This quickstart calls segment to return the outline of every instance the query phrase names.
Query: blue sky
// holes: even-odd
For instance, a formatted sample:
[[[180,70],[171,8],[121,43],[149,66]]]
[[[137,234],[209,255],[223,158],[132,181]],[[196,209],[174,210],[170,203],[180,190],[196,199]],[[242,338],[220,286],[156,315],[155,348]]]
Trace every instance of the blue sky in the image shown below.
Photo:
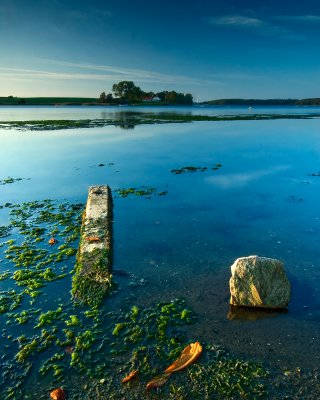
[[[102,91],[111,92],[112,83],[124,80],[132,80],[145,91],[175,90],[192,93],[199,101],[220,98],[293,98],[320,97],[320,1],[316,0],[253,0],[205,0],[201,1],[175,0],[148,1],[142,0],[89,0],[0,0],[0,96],[78,96],[97,97]]]

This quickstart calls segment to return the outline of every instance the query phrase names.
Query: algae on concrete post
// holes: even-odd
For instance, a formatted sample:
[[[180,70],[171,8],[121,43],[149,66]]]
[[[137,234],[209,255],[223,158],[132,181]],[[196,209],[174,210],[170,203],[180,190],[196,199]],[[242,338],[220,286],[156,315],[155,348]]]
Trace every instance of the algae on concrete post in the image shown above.
[[[94,186],[89,188],[88,198],[83,217],[82,224],[80,242],[78,250],[74,276],[72,282],[72,294],[74,298],[83,303],[94,306],[100,304],[105,296],[111,288],[112,270],[112,197],[110,188],[106,185],[102,186]]]

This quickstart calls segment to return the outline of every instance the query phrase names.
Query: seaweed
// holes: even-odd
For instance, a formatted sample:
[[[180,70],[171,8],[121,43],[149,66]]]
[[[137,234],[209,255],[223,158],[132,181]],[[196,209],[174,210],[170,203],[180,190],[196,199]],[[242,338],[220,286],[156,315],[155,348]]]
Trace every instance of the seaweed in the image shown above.
[[[185,167],[174,169],[169,170],[169,172],[179,175],[185,173],[203,172],[208,170],[210,167],[205,167],[207,166],[201,167],[189,166],[185,166]],[[215,163],[213,167],[211,167],[211,170],[217,170],[221,168],[223,164],[219,163]]]
[[[135,187],[116,189],[114,192],[120,197],[124,197],[122,198],[136,196],[146,198],[150,198],[153,196],[162,196],[167,194],[169,192],[165,191],[162,191],[158,192],[156,188],[152,187],[148,187],[143,186],[139,187]]]
[[[0,226],[0,238],[4,238],[10,236],[12,228],[13,227],[7,226]]]
[[[74,274],[72,280],[72,288],[71,293],[74,298],[83,303],[94,307],[101,304],[106,294],[110,291],[113,286],[112,281],[112,274],[110,274],[111,260],[110,250],[106,249],[95,249],[91,252],[82,254],[81,260],[79,254],[77,257],[77,262],[74,270]],[[84,265],[90,265],[90,273],[83,273]]]
[[[41,314],[38,318],[38,324],[34,327],[37,328],[41,327],[45,325],[49,325],[53,324],[53,322],[63,317],[63,313],[62,307],[59,307],[55,310],[50,310]]]
[[[0,185],[2,185],[11,184],[17,182],[27,178],[17,178],[7,177],[7,178],[0,180]]]
[[[254,114],[232,115],[216,115],[214,116],[164,112],[158,113],[126,112],[124,113],[117,113],[116,117],[108,119],[94,119],[72,120],[37,120],[15,121],[1,121],[0,126],[1,129],[13,129],[21,131],[40,131],[47,130],[49,131],[65,129],[75,129],[101,127],[113,125],[125,129],[133,128],[137,125],[148,124],[181,123],[190,123],[198,121],[211,121],[215,122],[232,121],[270,120],[283,119],[309,119],[318,118],[320,115],[319,113],[307,114]]]

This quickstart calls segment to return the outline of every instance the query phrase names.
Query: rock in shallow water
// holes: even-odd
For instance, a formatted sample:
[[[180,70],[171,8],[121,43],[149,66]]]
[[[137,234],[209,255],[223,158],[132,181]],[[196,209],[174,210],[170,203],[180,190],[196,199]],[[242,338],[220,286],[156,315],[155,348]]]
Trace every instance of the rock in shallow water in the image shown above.
[[[230,292],[231,293],[230,304],[237,306],[257,307],[266,308],[286,308],[290,300],[290,284],[285,272],[283,265],[280,260],[256,256],[243,257],[238,258],[231,267]]]

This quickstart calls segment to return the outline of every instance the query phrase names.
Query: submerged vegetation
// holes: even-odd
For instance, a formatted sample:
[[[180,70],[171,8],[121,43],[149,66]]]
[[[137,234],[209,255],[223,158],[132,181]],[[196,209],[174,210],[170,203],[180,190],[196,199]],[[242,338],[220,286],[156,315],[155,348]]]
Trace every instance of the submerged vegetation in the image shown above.
[[[1,228],[1,237],[7,237],[15,230],[15,238],[2,243],[5,245],[4,255],[7,262],[12,262],[15,267],[14,271],[5,273],[5,279],[14,281],[16,288],[0,294],[0,312],[5,312],[16,308],[25,297],[30,298],[30,302],[34,303],[37,297],[42,293],[41,288],[45,286],[50,282],[54,282],[66,277],[68,268],[65,264],[69,258],[74,256],[77,250],[71,245],[78,240],[81,217],[82,204],[58,204],[49,200],[24,203],[20,205],[10,205],[10,225]],[[64,243],[59,246],[51,246],[48,239],[54,235],[59,241]]]
[[[134,300],[130,288],[142,287],[147,281],[128,273],[126,279],[130,280],[125,288],[130,296],[113,307],[112,301],[103,302],[105,291],[91,279],[80,279],[74,273],[81,265],[74,267],[80,232],[83,204],[72,204],[46,200],[17,204],[6,203],[0,206],[10,214],[8,225],[0,226],[0,241],[1,261],[0,280],[3,285],[0,294],[0,316],[2,324],[0,356],[2,362],[0,389],[6,399],[31,399],[35,397],[44,398],[53,387],[64,386],[69,399],[125,399],[129,400],[156,399],[186,400],[296,398],[295,387],[310,378],[309,386],[317,387],[317,376],[304,375],[300,371],[277,371],[277,380],[263,364],[235,357],[214,343],[201,343],[203,350],[197,363],[170,377],[163,373],[166,367],[174,362],[189,343],[201,339],[192,336],[192,325],[197,323],[197,316],[189,307],[187,301],[180,299],[144,306]],[[111,125],[131,127],[137,124],[152,123],[286,118],[313,118],[309,115],[275,116],[264,115],[211,117],[186,115],[126,113],[121,120],[45,121],[8,122],[2,123],[1,127],[29,130],[65,129]],[[113,192],[119,197],[128,198],[133,197],[147,198],[166,195],[167,191],[161,191],[153,187],[138,186],[118,189]],[[176,175],[219,170],[223,164],[213,164],[204,166],[186,166],[169,170]],[[95,271],[97,275],[109,265],[110,254],[105,252]],[[146,386],[154,376],[158,376],[157,388],[147,393]],[[86,300],[80,304],[71,298],[80,290]],[[0,182],[11,183],[21,180],[8,177]],[[90,241],[98,241],[99,237],[91,236]],[[25,388],[34,387],[31,395]],[[309,175],[320,176],[319,172]],[[289,201],[297,201],[291,196]]]
[[[0,122],[0,129],[13,129],[27,131],[33,131],[54,130],[87,128],[102,127],[112,125],[125,129],[133,129],[136,125],[149,124],[174,123],[183,123],[199,121],[236,121],[259,120],[292,119],[311,119],[320,117],[320,113],[308,114],[253,114],[231,115],[218,115],[214,116],[189,114],[168,112],[153,113],[147,112],[126,111],[124,112],[117,112],[112,118],[106,119],[61,120],[40,120],[18,121],[4,121]]]
[[[124,197],[135,196],[147,198],[151,198],[153,196],[162,196],[167,194],[167,191],[157,191],[157,189],[152,187],[148,187],[142,186],[143,187],[134,188],[136,187],[126,188],[116,189],[115,192],[119,197]]]
[[[212,170],[217,170],[221,168],[223,164],[217,163],[212,167],[204,167],[186,166],[181,168],[175,169],[171,169],[169,172],[173,173],[177,175],[182,174],[188,172],[202,172],[206,171],[210,168]]]
[[[24,180],[26,178],[17,178],[7,177],[7,178],[0,180],[0,185],[12,184],[13,183]],[[29,177],[28,179],[30,179]]]
[[[45,305],[51,291],[45,287],[52,284],[58,294],[58,281],[67,279],[75,261],[76,245],[80,232],[82,204],[59,203],[49,200],[24,203],[10,206],[10,229],[14,230],[13,238],[3,242],[6,269],[1,277],[10,284],[10,288],[0,293],[0,317],[5,319],[7,328],[2,330],[3,354],[2,382],[0,388],[7,399],[29,398],[24,389],[24,381],[32,375],[38,382],[41,376],[50,385],[45,388],[40,384],[34,390],[39,394],[49,390],[52,385],[68,387],[68,398],[81,395],[84,399],[99,395],[114,399],[124,396],[129,399],[142,399],[145,395],[147,382],[175,361],[189,341],[182,327],[196,323],[197,317],[182,299],[154,305],[148,308],[129,303],[119,311],[109,311],[107,306],[88,301],[88,305],[80,307],[71,300],[63,303],[57,294],[52,300],[49,308]],[[162,388],[157,389],[160,396],[171,399],[196,399],[208,393],[221,398],[229,393],[241,397],[242,392],[257,398],[266,391],[260,380],[267,374],[262,367],[239,360],[233,361],[219,349],[205,344],[205,351],[198,364],[191,366],[184,372],[171,377],[169,382]],[[124,385],[120,382],[124,377],[137,369],[136,378]],[[74,386],[67,382],[70,376],[77,376],[83,384]],[[52,244],[48,243],[53,236],[56,241]],[[89,377],[91,385],[85,384]],[[157,396],[156,392],[149,397]]]

